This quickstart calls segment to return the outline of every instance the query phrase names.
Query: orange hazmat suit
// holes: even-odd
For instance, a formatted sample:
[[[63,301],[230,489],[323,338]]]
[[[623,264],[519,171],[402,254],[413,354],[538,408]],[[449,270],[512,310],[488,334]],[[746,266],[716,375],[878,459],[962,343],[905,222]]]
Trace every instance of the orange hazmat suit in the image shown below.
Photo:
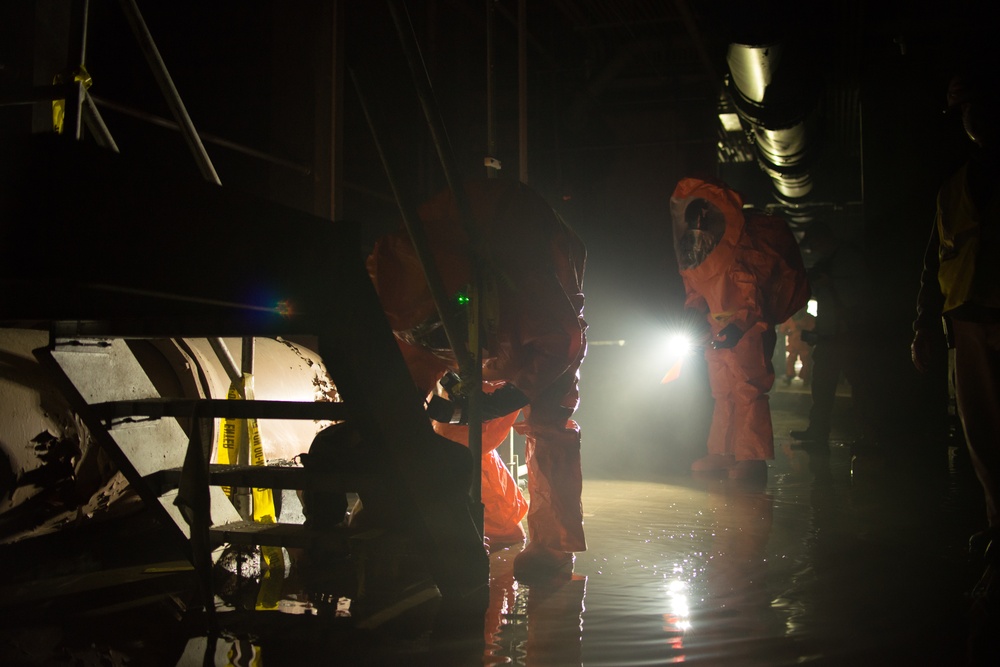
[[[802,331],[812,331],[815,327],[815,317],[806,312],[802,312],[793,316],[780,325],[778,332],[786,337],[786,359],[785,376],[789,379],[796,377],[795,364],[797,360],[801,362],[801,366],[797,376],[805,382],[810,380],[811,352],[811,346],[802,340]]]
[[[774,371],[771,360],[776,338],[775,326],[805,306],[810,292],[796,242],[784,221],[755,211],[745,216],[741,196],[721,183],[687,177],[679,182],[671,198],[671,214],[680,274],[686,289],[686,307],[704,312],[714,338],[727,344],[706,347],[705,355],[715,405],[708,441],[709,455],[733,455],[736,461],[773,459],[773,433],[767,393],[773,385]]]
[[[516,387],[530,402],[522,409],[483,423],[482,497],[486,535],[493,542],[524,538],[520,523],[526,512],[530,540],[561,551],[585,550],[581,500],[580,428],[571,418],[578,405],[579,368],[587,350],[582,287],[586,251],[581,241],[540,196],[518,182],[495,179],[472,180],[464,184],[482,247],[474,250],[460,222],[456,201],[449,189],[423,204],[418,211],[438,272],[449,296],[462,291],[470,281],[473,250],[483,277],[480,336],[483,352],[483,391],[488,394],[507,384]],[[438,335],[435,343],[427,333],[439,317],[408,235],[403,231],[381,237],[368,259],[368,269],[418,390],[428,397],[447,370],[458,370],[454,355]],[[513,427],[525,436],[530,509],[496,450]],[[435,422],[436,432],[467,445],[468,426]]]

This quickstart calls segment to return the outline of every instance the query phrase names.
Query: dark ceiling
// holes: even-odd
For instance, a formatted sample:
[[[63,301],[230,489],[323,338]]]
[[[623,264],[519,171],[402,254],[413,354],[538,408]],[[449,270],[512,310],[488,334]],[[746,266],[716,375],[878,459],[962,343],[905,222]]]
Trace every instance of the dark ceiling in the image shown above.
[[[519,178],[524,150],[527,180],[578,228],[592,250],[593,275],[608,274],[591,291],[647,284],[673,294],[678,287],[662,222],[670,190],[680,177],[695,174],[718,175],[742,191],[750,203],[799,217],[827,217],[874,253],[919,254],[935,184],[956,159],[960,136],[942,120],[940,99],[954,56],[971,36],[989,34],[983,1],[959,0],[948,4],[924,1],[553,0],[525,2],[525,135],[519,134],[518,1],[399,0],[408,33],[416,36],[420,68],[429,78],[460,176],[484,175],[487,154],[501,162],[500,178]],[[295,0],[183,0],[167,3],[146,1],[137,5],[225,187],[235,188],[320,215],[359,222],[370,237],[397,222],[399,215],[349,73],[370,106],[376,132],[410,206],[445,183],[388,2]],[[91,95],[124,156],[199,174],[123,14],[131,0],[90,0],[86,67],[92,79]],[[779,198],[745,131],[725,132],[718,111],[733,110],[726,51],[733,44],[781,46],[782,97],[808,124],[806,149],[795,168],[807,171],[811,189],[800,199]],[[31,84],[44,85],[65,66],[70,35],[71,0],[7,0],[0,11],[0,86],[7,96]],[[47,130],[50,113],[46,105],[0,107],[2,135]],[[922,221],[899,235],[886,221],[903,218]],[[492,80],[487,78],[488,46],[492,53]]]
[[[689,172],[711,172],[735,179],[757,205],[774,205],[764,177],[740,166],[757,160],[744,132],[724,132],[716,114],[732,103],[726,55],[730,44],[777,45],[784,51],[777,73],[791,80],[785,92],[809,123],[808,169],[816,171],[814,200],[844,203],[862,199],[860,175],[862,98],[872,59],[893,51],[925,66],[929,85],[944,76],[940,55],[975,18],[973,1],[950,3],[948,11],[930,2],[672,0],[550,0],[546,2],[430,0],[398,3],[420,49],[419,58],[430,77],[460,169],[475,174],[489,150],[503,163],[502,176],[518,177],[519,147],[526,148],[528,181],[557,200],[594,187],[596,178],[628,163],[646,168],[651,162],[670,178]],[[307,208],[305,191],[318,173],[316,142],[328,144],[347,162],[341,175],[348,190],[386,193],[363,143],[366,130],[349,80],[337,66],[354,70],[381,123],[380,129],[407,182],[420,182],[418,197],[438,186],[423,118],[387,2],[219,1],[137,4],[198,129],[204,134],[226,184],[257,189],[267,179],[271,197]],[[87,65],[112,135],[148,134],[137,141],[163,144],[152,115],[169,119],[169,112],[115,0],[90,0]],[[32,49],[34,84],[52,75],[37,62],[37,54],[69,36],[64,15],[70,0],[14,0],[5,4],[11,38],[6,41],[1,83],[22,83],[29,72],[15,48]],[[518,20],[524,4],[526,141],[518,143]],[[323,89],[341,75],[343,114],[335,115]],[[341,122],[345,138],[324,136],[323,123]],[[487,91],[488,48],[492,53],[492,98]],[[344,50],[341,60],[330,50],[338,33]],[[341,33],[332,26],[337,5]]]

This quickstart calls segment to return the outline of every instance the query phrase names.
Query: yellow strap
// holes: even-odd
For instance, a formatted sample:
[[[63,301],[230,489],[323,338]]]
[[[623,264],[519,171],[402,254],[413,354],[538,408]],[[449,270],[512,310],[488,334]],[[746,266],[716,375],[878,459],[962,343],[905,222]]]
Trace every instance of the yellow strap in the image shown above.
[[[274,523],[276,519],[276,513],[274,505],[272,489],[267,488],[252,488],[253,506],[253,521],[267,523]],[[256,418],[246,419],[246,425],[250,450],[250,463],[254,466],[266,466],[266,461],[259,429]],[[244,374],[243,379],[244,395],[248,401],[254,399],[253,377],[249,374]]]
[[[53,121],[53,131],[57,134],[62,134],[64,129],[65,119],[66,103],[66,99],[57,99],[52,101]],[[72,74],[72,81],[83,84],[84,89],[88,89],[92,84],[92,79],[83,65]],[[64,74],[57,74],[53,79],[54,84],[64,83],[68,77]]]

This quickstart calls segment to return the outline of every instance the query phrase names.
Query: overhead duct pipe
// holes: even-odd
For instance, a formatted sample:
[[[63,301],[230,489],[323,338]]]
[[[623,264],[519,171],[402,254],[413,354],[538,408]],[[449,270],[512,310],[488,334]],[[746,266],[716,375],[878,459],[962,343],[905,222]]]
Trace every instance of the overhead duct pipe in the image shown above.
[[[809,128],[808,117],[814,105],[814,86],[804,72],[802,55],[791,52],[781,43],[755,45],[731,43],[727,53],[728,76],[726,83],[737,112],[749,127],[750,136],[755,146],[760,167],[772,180],[778,199],[791,203],[800,202],[812,191],[813,183],[809,167],[815,150]]]

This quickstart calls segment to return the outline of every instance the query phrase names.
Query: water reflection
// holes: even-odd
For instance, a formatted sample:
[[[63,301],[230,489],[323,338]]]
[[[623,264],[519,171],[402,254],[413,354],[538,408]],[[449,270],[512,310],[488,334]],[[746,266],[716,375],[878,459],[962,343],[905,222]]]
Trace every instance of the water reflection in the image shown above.
[[[590,550],[579,555],[574,575],[528,586],[516,582],[511,571],[518,548],[500,550],[491,556],[490,601],[482,631],[483,647],[478,656],[486,665],[528,665],[535,667],[586,665],[658,665],[684,662],[772,632],[766,620],[770,603],[765,589],[766,559],[763,554],[772,523],[771,497],[759,490],[721,482],[693,482],[688,478],[686,485],[642,482],[594,481],[585,489]],[[263,567],[256,595],[243,595],[245,609],[315,613],[317,607],[328,615],[330,608],[297,591],[296,582],[282,579],[276,567]],[[412,650],[409,660],[432,647],[417,645],[427,637],[411,628],[409,638],[382,639],[387,656],[392,641],[397,642],[392,664],[400,664],[400,648]],[[289,554],[288,572],[296,572],[293,555]],[[269,560],[276,565],[284,562],[275,556]],[[278,581],[285,581],[279,594]]]
[[[961,658],[968,635],[968,601],[962,597],[983,573],[981,563],[970,569],[964,543],[980,505],[970,481],[956,480],[943,455],[939,472],[926,473],[914,458],[894,461],[894,468],[851,465],[860,460],[844,446],[812,453],[781,443],[766,488],[680,476],[651,481],[586,480],[583,497],[589,549],[577,555],[575,574],[545,585],[522,586],[511,575],[516,548],[493,553],[486,625],[472,615],[451,634],[442,634],[436,590],[397,548],[373,548],[365,565],[380,574],[362,596],[353,569],[325,559],[308,562],[295,551],[269,555],[233,553],[222,560],[215,581],[224,629],[218,638],[190,637],[206,630],[198,614],[182,619],[176,608],[160,603],[113,614],[83,613],[85,607],[47,605],[34,635],[7,621],[5,640],[0,642],[0,665],[62,664],[69,655],[79,664],[151,664],[159,666],[298,665],[517,665],[533,667],[635,667],[687,663],[736,667],[811,664],[865,666],[966,664]],[[972,639],[994,658],[998,624],[992,595],[979,613]],[[32,649],[51,661],[11,661],[35,637]]]
[[[434,601],[413,593],[414,611],[400,616],[407,621],[378,627],[377,632],[337,643],[299,630],[296,642],[266,636],[257,647],[257,665],[287,664],[289,654],[301,655],[305,661],[327,654],[354,661],[340,664],[516,665],[531,667],[633,667],[687,663],[735,667],[788,665],[844,659],[857,648],[887,661],[898,648],[879,648],[887,634],[871,631],[851,644],[844,633],[857,626],[844,621],[858,615],[876,584],[869,576],[886,570],[849,535],[855,528],[847,495],[860,487],[851,483],[846,459],[831,469],[829,456],[784,450],[789,465],[772,476],[776,484],[766,488],[720,480],[677,479],[661,482],[589,481],[583,491],[590,548],[578,556],[574,575],[527,587],[513,579],[512,566],[518,547],[492,553],[489,607],[476,642],[455,635],[458,659],[443,663],[429,638]],[[335,602],[295,593],[294,575],[279,595],[274,610],[330,618]],[[229,666],[233,655],[249,655],[249,648],[234,643],[226,653],[216,645],[199,647],[216,652],[214,665]],[[266,577],[258,578],[264,587],[243,599],[259,616]],[[877,566],[867,572],[855,565],[860,557]],[[852,567],[868,580],[851,580]],[[889,601],[881,601],[879,607],[887,612]],[[864,616],[870,624],[881,620]]]
[[[712,518],[713,540],[708,550],[703,579],[699,588],[704,596],[693,614],[687,643],[690,653],[697,655],[724,650],[728,654],[736,653],[750,664],[756,653],[761,665],[774,658],[775,639],[782,636],[783,630],[771,607],[771,596],[768,586],[769,564],[766,550],[773,526],[773,498],[767,493],[728,484],[723,484],[709,489],[706,500]]]
[[[194,637],[189,639],[176,667],[184,667],[198,665],[210,667],[218,666],[223,667],[263,667],[263,657],[261,648],[248,639],[229,639],[210,637]]]
[[[581,665],[582,617],[586,592],[587,577],[579,574],[557,577],[547,582],[525,586],[513,578],[512,565],[516,550],[508,549],[491,556],[490,604],[485,623],[486,649],[483,665]]]
[[[593,512],[586,518],[590,550],[578,556],[576,572],[589,578],[583,625],[581,663],[567,661],[537,664],[656,665],[686,662],[737,642],[778,635],[766,586],[767,562],[765,551],[772,525],[772,497],[761,490],[719,481],[694,481],[687,479],[680,483],[593,481],[585,489],[585,507]]]

